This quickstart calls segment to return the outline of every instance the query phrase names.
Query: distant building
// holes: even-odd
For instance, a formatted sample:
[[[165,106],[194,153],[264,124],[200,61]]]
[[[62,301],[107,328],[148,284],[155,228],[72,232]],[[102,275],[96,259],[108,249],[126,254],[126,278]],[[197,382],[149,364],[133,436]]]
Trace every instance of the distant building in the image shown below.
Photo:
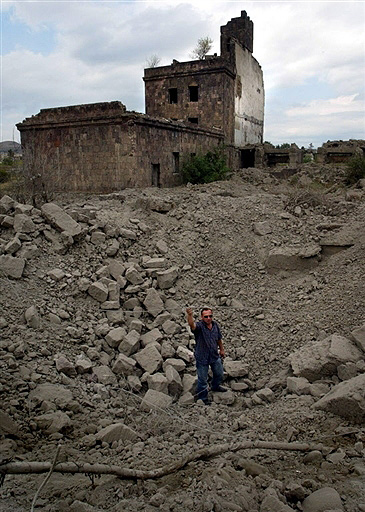
[[[233,19],[221,28],[221,55],[183,63],[173,61],[172,65],[146,69],[144,73],[146,114],[127,111],[124,105],[118,102],[101,103],[46,109],[18,124],[23,148],[23,159],[26,172],[30,175],[41,174],[49,189],[63,191],[106,192],[127,187],[170,186],[181,184],[181,165],[184,158],[192,154],[204,153],[221,143],[225,144],[230,166],[239,166],[244,161],[254,164],[255,152],[247,144],[261,144],[263,139],[264,107],[264,89],[262,69],[252,55],[253,47],[253,23],[243,10],[240,17]]]

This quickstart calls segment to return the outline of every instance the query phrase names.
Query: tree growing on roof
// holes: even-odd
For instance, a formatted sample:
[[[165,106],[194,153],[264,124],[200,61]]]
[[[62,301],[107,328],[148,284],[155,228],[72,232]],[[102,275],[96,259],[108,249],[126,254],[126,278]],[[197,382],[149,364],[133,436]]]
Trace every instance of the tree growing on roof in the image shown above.
[[[207,53],[211,50],[213,42],[213,40],[208,36],[198,39],[197,45],[196,46],[192,52],[190,56],[194,59],[204,59]]]

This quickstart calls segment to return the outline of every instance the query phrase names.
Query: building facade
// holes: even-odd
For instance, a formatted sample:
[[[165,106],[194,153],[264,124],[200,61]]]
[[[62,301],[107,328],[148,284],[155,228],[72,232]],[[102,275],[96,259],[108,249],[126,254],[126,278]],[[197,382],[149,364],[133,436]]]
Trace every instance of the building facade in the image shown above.
[[[26,174],[30,177],[38,174],[49,190],[59,191],[106,192],[128,187],[164,186],[174,186],[182,183],[181,166],[184,159],[193,154],[203,154],[220,144],[224,144],[227,152],[228,162],[232,167],[239,166],[242,148],[249,144],[263,143],[264,93],[262,70],[252,55],[253,43],[253,24],[244,10],[240,17],[233,19],[221,28],[221,54],[183,63],[173,61],[172,65],[146,69],[144,74],[146,114],[128,112],[123,104],[117,101],[46,109],[18,124],[23,148],[23,158]]]

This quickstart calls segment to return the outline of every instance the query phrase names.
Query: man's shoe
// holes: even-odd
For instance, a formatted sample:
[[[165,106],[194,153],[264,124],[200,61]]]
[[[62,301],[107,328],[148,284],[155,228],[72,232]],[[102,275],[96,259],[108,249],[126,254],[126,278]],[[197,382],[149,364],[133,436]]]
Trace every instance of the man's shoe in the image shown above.
[[[211,405],[211,401],[207,399],[206,400],[202,400],[203,402],[206,406],[210,406]]]
[[[228,390],[228,389],[221,386],[219,386],[215,389],[210,390],[213,392],[221,392],[219,393],[227,392]]]

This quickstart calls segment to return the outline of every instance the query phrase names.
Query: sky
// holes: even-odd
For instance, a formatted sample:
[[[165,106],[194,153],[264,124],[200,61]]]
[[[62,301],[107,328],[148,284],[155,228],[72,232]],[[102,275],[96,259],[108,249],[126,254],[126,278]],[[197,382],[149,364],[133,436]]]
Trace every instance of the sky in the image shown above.
[[[264,140],[277,144],[288,142],[307,147],[312,143],[316,148],[328,140],[365,139],[365,1],[266,1],[162,0],[130,1],[108,0],[1,0],[1,127],[0,140],[14,140],[20,143],[20,134],[14,125],[44,108],[119,100],[129,109],[144,113],[144,95],[143,70],[151,55],[158,55],[161,65],[171,64],[172,60],[188,61],[199,38],[208,36],[214,41],[211,53],[220,53],[220,27],[245,9],[254,24],[254,43],[253,54],[263,69],[265,89],[265,113]]]

